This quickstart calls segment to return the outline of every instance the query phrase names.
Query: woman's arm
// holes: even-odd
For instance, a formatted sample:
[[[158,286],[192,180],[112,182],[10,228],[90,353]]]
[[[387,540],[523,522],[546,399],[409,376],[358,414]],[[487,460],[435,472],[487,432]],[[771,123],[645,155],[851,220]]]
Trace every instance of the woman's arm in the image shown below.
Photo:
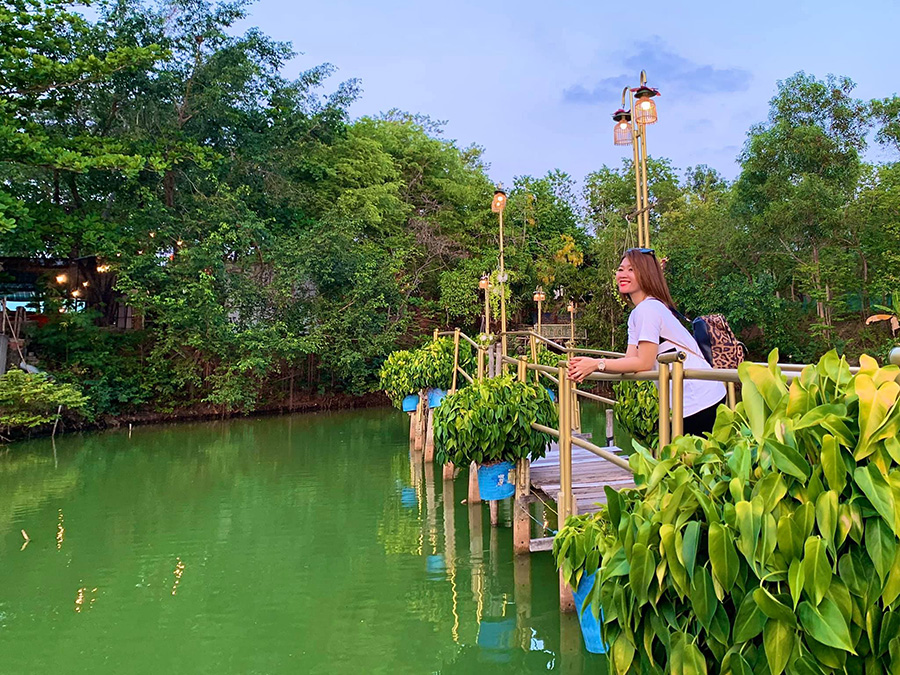
[[[604,372],[616,374],[643,372],[655,370],[658,345],[648,341],[641,341],[638,346],[629,345],[625,356],[620,358],[612,358],[598,359],[587,357],[575,357],[569,361],[568,376],[576,382],[581,382],[588,375],[598,370],[600,360],[605,362]]]

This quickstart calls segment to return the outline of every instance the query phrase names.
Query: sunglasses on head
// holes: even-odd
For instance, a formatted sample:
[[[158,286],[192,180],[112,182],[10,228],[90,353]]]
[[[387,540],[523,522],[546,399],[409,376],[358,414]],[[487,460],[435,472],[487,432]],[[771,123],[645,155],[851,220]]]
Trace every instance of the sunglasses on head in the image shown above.
[[[626,253],[636,252],[640,253],[645,254],[655,255],[655,250],[650,248],[631,248],[626,251]]]

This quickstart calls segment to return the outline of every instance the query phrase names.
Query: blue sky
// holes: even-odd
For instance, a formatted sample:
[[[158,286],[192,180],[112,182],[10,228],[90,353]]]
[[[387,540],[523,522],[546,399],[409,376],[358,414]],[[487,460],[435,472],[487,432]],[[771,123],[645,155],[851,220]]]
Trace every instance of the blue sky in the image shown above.
[[[850,76],[858,85],[856,92],[862,98],[883,97],[900,91],[900,60],[892,32],[900,22],[900,1],[876,0],[866,3],[796,0],[741,2],[649,2],[628,4],[604,2],[444,2],[336,0],[313,3],[258,0],[243,27],[257,26],[276,39],[292,42],[299,55],[288,67],[288,77],[326,61],[339,68],[332,83],[359,77],[364,93],[350,111],[354,117],[397,108],[447,121],[445,135],[463,145],[483,145],[492,178],[510,185],[515,174],[541,175],[557,167],[578,179],[604,164],[617,166],[631,149],[613,147],[611,113],[619,106],[622,86],[637,83],[641,67],[648,71],[648,85],[660,88],[659,122],[648,130],[649,154],[669,157],[680,169],[705,162],[732,179],[739,171],[736,159],[751,124],[763,121],[777,82],[802,69],[823,79],[828,73]],[[887,151],[872,149],[870,160],[895,160]]]

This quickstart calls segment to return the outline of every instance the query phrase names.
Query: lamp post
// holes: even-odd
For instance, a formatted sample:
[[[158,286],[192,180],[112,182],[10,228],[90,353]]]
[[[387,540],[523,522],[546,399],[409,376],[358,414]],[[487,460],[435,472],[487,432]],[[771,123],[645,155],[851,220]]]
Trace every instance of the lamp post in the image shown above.
[[[490,305],[489,301],[490,279],[487,274],[483,274],[479,281],[479,288],[484,291],[485,303],[485,319],[484,334],[490,334]]]
[[[492,212],[497,213],[499,218],[499,280],[501,307],[501,343],[502,357],[507,356],[507,333],[505,295],[505,289],[506,277],[504,261],[503,213],[507,202],[507,194],[502,188],[502,184],[497,186],[491,205]],[[505,368],[505,362],[502,367]]]
[[[538,286],[534,292],[533,299],[537,304],[537,334],[542,335],[542,304],[546,297],[542,287]]]
[[[623,146],[632,145],[636,188],[636,211],[638,231],[638,246],[649,247],[650,241],[648,181],[647,168],[646,126],[657,122],[658,118],[656,106],[653,98],[659,95],[659,91],[646,85],[646,72],[642,70],[640,76],[640,85],[635,88],[624,87],[622,98],[622,107],[611,116],[615,122],[614,135],[614,144]],[[628,107],[626,111],[626,99]]]

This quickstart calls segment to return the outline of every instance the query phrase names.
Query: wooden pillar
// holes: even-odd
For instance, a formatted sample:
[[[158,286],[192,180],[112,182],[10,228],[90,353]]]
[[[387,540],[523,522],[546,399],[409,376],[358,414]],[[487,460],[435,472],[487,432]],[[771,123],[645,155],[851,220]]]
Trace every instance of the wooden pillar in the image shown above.
[[[419,403],[415,414],[417,422],[416,426],[415,449],[418,452],[423,452],[425,444],[426,415],[427,407],[427,397],[423,391],[420,391],[419,397]]]
[[[499,500],[489,500],[490,523],[494,529],[499,526]]]
[[[517,556],[530,553],[531,529],[530,510],[530,462],[526,459],[520,459],[516,466],[516,492],[513,507],[513,544],[514,552]]]
[[[424,461],[428,464],[433,463],[434,459],[434,441],[433,418],[433,410],[429,408],[427,415],[427,423],[425,435],[424,454]]]
[[[607,447],[615,446],[614,414],[613,408],[607,408],[605,412],[606,422],[606,439]]]
[[[442,472],[442,477],[444,481],[448,480],[452,481],[456,475],[456,468],[453,464],[448,462],[443,465]]]
[[[560,426],[559,449],[560,475],[560,490],[558,499],[559,529],[563,527],[568,516],[575,513],[575,505],[572,493],[572,417],[571,406],[573,401],[572,386],[565,367],[558,367],[559,387],[559,422]],[[559,587],[560,609],[563,613],[573,612],[575,608],[571,593],[560,571],[559,576]]]
[[[477,466],[473,461],[469,468],[468,488],[467,503],[472,505],[481,503],[477,473]]]

